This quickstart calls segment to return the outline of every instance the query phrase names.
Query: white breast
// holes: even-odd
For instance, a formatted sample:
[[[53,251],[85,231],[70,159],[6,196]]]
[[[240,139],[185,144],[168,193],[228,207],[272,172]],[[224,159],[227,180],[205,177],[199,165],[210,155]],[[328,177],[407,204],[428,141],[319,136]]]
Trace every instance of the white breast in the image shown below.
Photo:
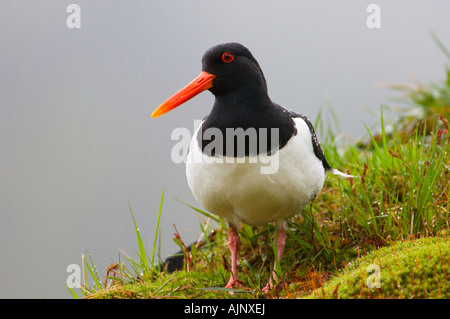
[[[197,135],[201,125],[197,129],[191,142],[186,165],[186,171],[188,183],[195,197],[204,208],[212,213],[225,218],[236,226],[240,221],[250,225],[264,225],[270,221],[279,221],[297,214],[301,213],[304,208],[322,189],[325,177],[325,172],[321,162],[314,154],[309,128],[302,118],[295,118],[297,133],[283,148],[271,156],[278,158],[278,166],[276,172],[272,174],[263,174],[261,169],[275,163],[266,154],[257,159],[245,157],[245,163],[237,163],[235,158],[222,158],[222,163],[218,163],[218,159],[203,154],[197,143]]]

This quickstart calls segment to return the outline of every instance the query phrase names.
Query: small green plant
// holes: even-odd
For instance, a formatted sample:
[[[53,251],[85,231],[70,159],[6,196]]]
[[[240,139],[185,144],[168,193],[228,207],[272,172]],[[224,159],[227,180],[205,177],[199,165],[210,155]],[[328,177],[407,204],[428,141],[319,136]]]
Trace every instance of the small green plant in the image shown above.
[[[122,285],[137,282],[144,282],[152,279],[160,273],[160,260],[155,264],[156,245],[158,237],[160,221],[165,190],[163,190],[160,203],[157,219],[153,247],[150,259],[147,253],[136,222],[130,202],[129,207],[132,218],[139,250],[137,253],[138,259],[137,261],[125,256],[128,266],[120,260],[116,263],[112,263],[108,268],[106,272],[105,280],[103,281],[97,270],[94,261],[88,251],[89,262],[82,254],[82,279],[80,291],[83,297],[95,295],[97,292],[108,288],[108,282],[110,282],[110,286],[118,284]],[[68,288],[74,298],[78,298],[78,296],[72,288]],[[89,276],[92,280],[92,287],[88,283],[88,279],[87,272],[89,272]],[[108,275],[112,272],[112,276]]]

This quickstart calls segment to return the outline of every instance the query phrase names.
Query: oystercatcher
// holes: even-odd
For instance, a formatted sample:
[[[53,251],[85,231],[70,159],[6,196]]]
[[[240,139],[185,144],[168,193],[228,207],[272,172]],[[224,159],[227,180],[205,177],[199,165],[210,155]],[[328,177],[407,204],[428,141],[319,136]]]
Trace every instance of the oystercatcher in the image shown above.
[[[229,237],[228,242],[231,252],[232,274],[225,288],[241,287],[243,283],[238,280],[237,261],[239,242],[238,227],[241,222],[251,225],[265,225],[273,220],[278,226],[277,239],[278,260],[281,260],[286,241],[285,220],[293,215],[300,214],[307,204],[315,198],[322,189],[327,172],[347,176],[330,166],[325,157],[310,121],[303,115],[285,108],[271,101],[268,94],[265,77],[257,61],[246,47],[238,43],[225,43],[210,48],[202,57],[202,71],[198,77],[159,106],[152,114],[154,118],[163,115],[203,91],[208,90],[216,97],[212,110],[197,128],[191,141],[186,163],[186,171],[188,183],[196,199],[209,211],[226,219],[229,227]],[[273,285],[271,277],[264,290],[272,289]],[[273,279],[277,280],[274,266]]]

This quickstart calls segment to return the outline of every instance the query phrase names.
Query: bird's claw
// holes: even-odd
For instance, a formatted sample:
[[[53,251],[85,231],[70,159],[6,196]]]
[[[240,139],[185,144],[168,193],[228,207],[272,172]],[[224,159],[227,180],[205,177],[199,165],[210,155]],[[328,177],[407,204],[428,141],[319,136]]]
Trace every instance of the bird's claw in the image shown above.
[[[224,287],[227,288],[232,289],[237,287],[242,288],[244,287],[243,282],[239,280],[236,280],[232,277],[231,276],[226,286]]]

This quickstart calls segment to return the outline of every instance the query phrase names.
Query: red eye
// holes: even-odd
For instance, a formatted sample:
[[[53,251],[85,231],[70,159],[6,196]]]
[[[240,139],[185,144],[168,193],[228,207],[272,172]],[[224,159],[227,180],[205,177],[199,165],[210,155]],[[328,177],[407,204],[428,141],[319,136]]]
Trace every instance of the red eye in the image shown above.
[[[224,52],[226,53],[223,53],[222,57],[222,61],[226,63],[230,63],[234,60],[234,56],[233,54],[229,52]]]

